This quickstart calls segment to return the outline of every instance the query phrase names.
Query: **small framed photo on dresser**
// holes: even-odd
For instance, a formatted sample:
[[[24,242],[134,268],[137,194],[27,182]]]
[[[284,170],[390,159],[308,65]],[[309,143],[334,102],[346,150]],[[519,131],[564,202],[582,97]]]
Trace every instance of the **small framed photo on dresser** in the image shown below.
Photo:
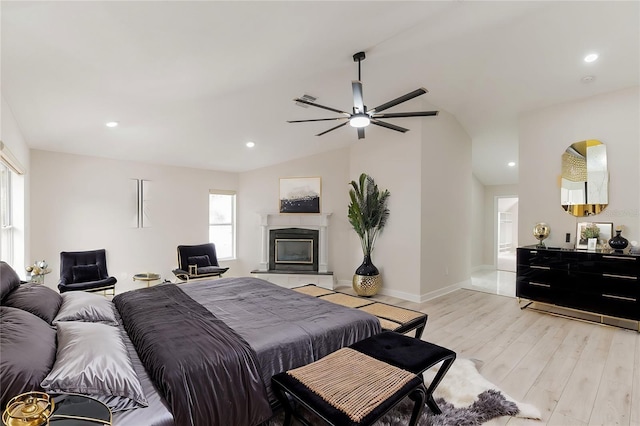
[[[594,238],[601,242],[607,242],[612,237],[613,229],[613,223],[595,222],[577,222],[576,239],[576,249],[583,250],[595,250],[595,247],[589,247],[589,240]]]

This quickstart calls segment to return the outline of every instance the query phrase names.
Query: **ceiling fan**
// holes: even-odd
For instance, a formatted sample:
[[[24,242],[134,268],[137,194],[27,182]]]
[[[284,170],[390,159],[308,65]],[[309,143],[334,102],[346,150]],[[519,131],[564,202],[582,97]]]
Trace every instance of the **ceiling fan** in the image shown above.
[[[348,124],[357,129],[358,139],[366,138],[364,128],[371,124],[397,131],[404,133],[410,129],[394,125],[380,120],[380,119],[428,116],[434,116],[438,115],[438,111],[405,112],[393,113],[381,113],[385,110],[424,94],[428,92],[425,88],[420,88],[369,110],[364,106],[361,76],[361,61],[365,59],[365,52],[359,52],[353,55],[354,62],[358,62],[358,80],[352,81],[352,85],[354,104],[352,113],[350,113],[315,103],[307,99],[301,98],[295,98],[294,102],[308,105],[342,114],[342,117],[301,120],[297,120],[287,121],[291,123],[344,120],[344,122],[338,125],[316,135],[320,136],[344,126]]]

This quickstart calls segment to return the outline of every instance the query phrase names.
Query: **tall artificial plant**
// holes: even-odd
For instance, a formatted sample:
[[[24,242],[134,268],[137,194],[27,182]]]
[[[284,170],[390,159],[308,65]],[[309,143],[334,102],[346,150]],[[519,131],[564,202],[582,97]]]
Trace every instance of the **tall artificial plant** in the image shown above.
[[[354,181],[350,182],[351,188],[349,192],[351,201],[348,208],[348,218],[350,223],[360,239],[364,256],[371,256],[377,237],[385,226],[389,216],[389,210],[387,206],[390,194],[388,190],[380,191],[374,181],[374,179],[365,173],[361,173],[358,182]]]

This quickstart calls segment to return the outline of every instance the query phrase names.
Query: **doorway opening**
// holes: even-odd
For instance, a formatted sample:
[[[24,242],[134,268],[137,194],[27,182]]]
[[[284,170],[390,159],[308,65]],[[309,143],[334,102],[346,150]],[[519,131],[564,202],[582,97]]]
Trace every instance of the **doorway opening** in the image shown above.
[[[497,231],[496,258],[496,270],[516,272],[516,249],[518,246],[518,197],[510,196],[505,197],[497,197],[497,204],[496,227]]]

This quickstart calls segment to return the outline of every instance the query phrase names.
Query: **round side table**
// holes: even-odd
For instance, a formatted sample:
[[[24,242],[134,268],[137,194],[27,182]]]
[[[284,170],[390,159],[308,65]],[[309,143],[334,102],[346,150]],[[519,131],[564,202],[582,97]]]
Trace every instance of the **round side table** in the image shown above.
[[[85,395],[75,394],[48,394],[36,391],[32,391],[18,395],[10,400],[2,414],[2,424],[9,426],[21,426],[25,425],[42,426],[46,425],[57,426],[112,426],[112,412],[104,403]]]
[[[139,273],[134,275],[133,278],[134,282],[137,280],[142,281],[146,281],[146,286],[149,287],[151,281],[158,281],[162,280],[160,274],[147,272],[148,273]]]
[[[50,426],[107,426],[112,425],[112,414],[109,408],[101,402],[85,395],[75,394],[61,394],[52,396],[55,403],[55,409],[49,420]]]

